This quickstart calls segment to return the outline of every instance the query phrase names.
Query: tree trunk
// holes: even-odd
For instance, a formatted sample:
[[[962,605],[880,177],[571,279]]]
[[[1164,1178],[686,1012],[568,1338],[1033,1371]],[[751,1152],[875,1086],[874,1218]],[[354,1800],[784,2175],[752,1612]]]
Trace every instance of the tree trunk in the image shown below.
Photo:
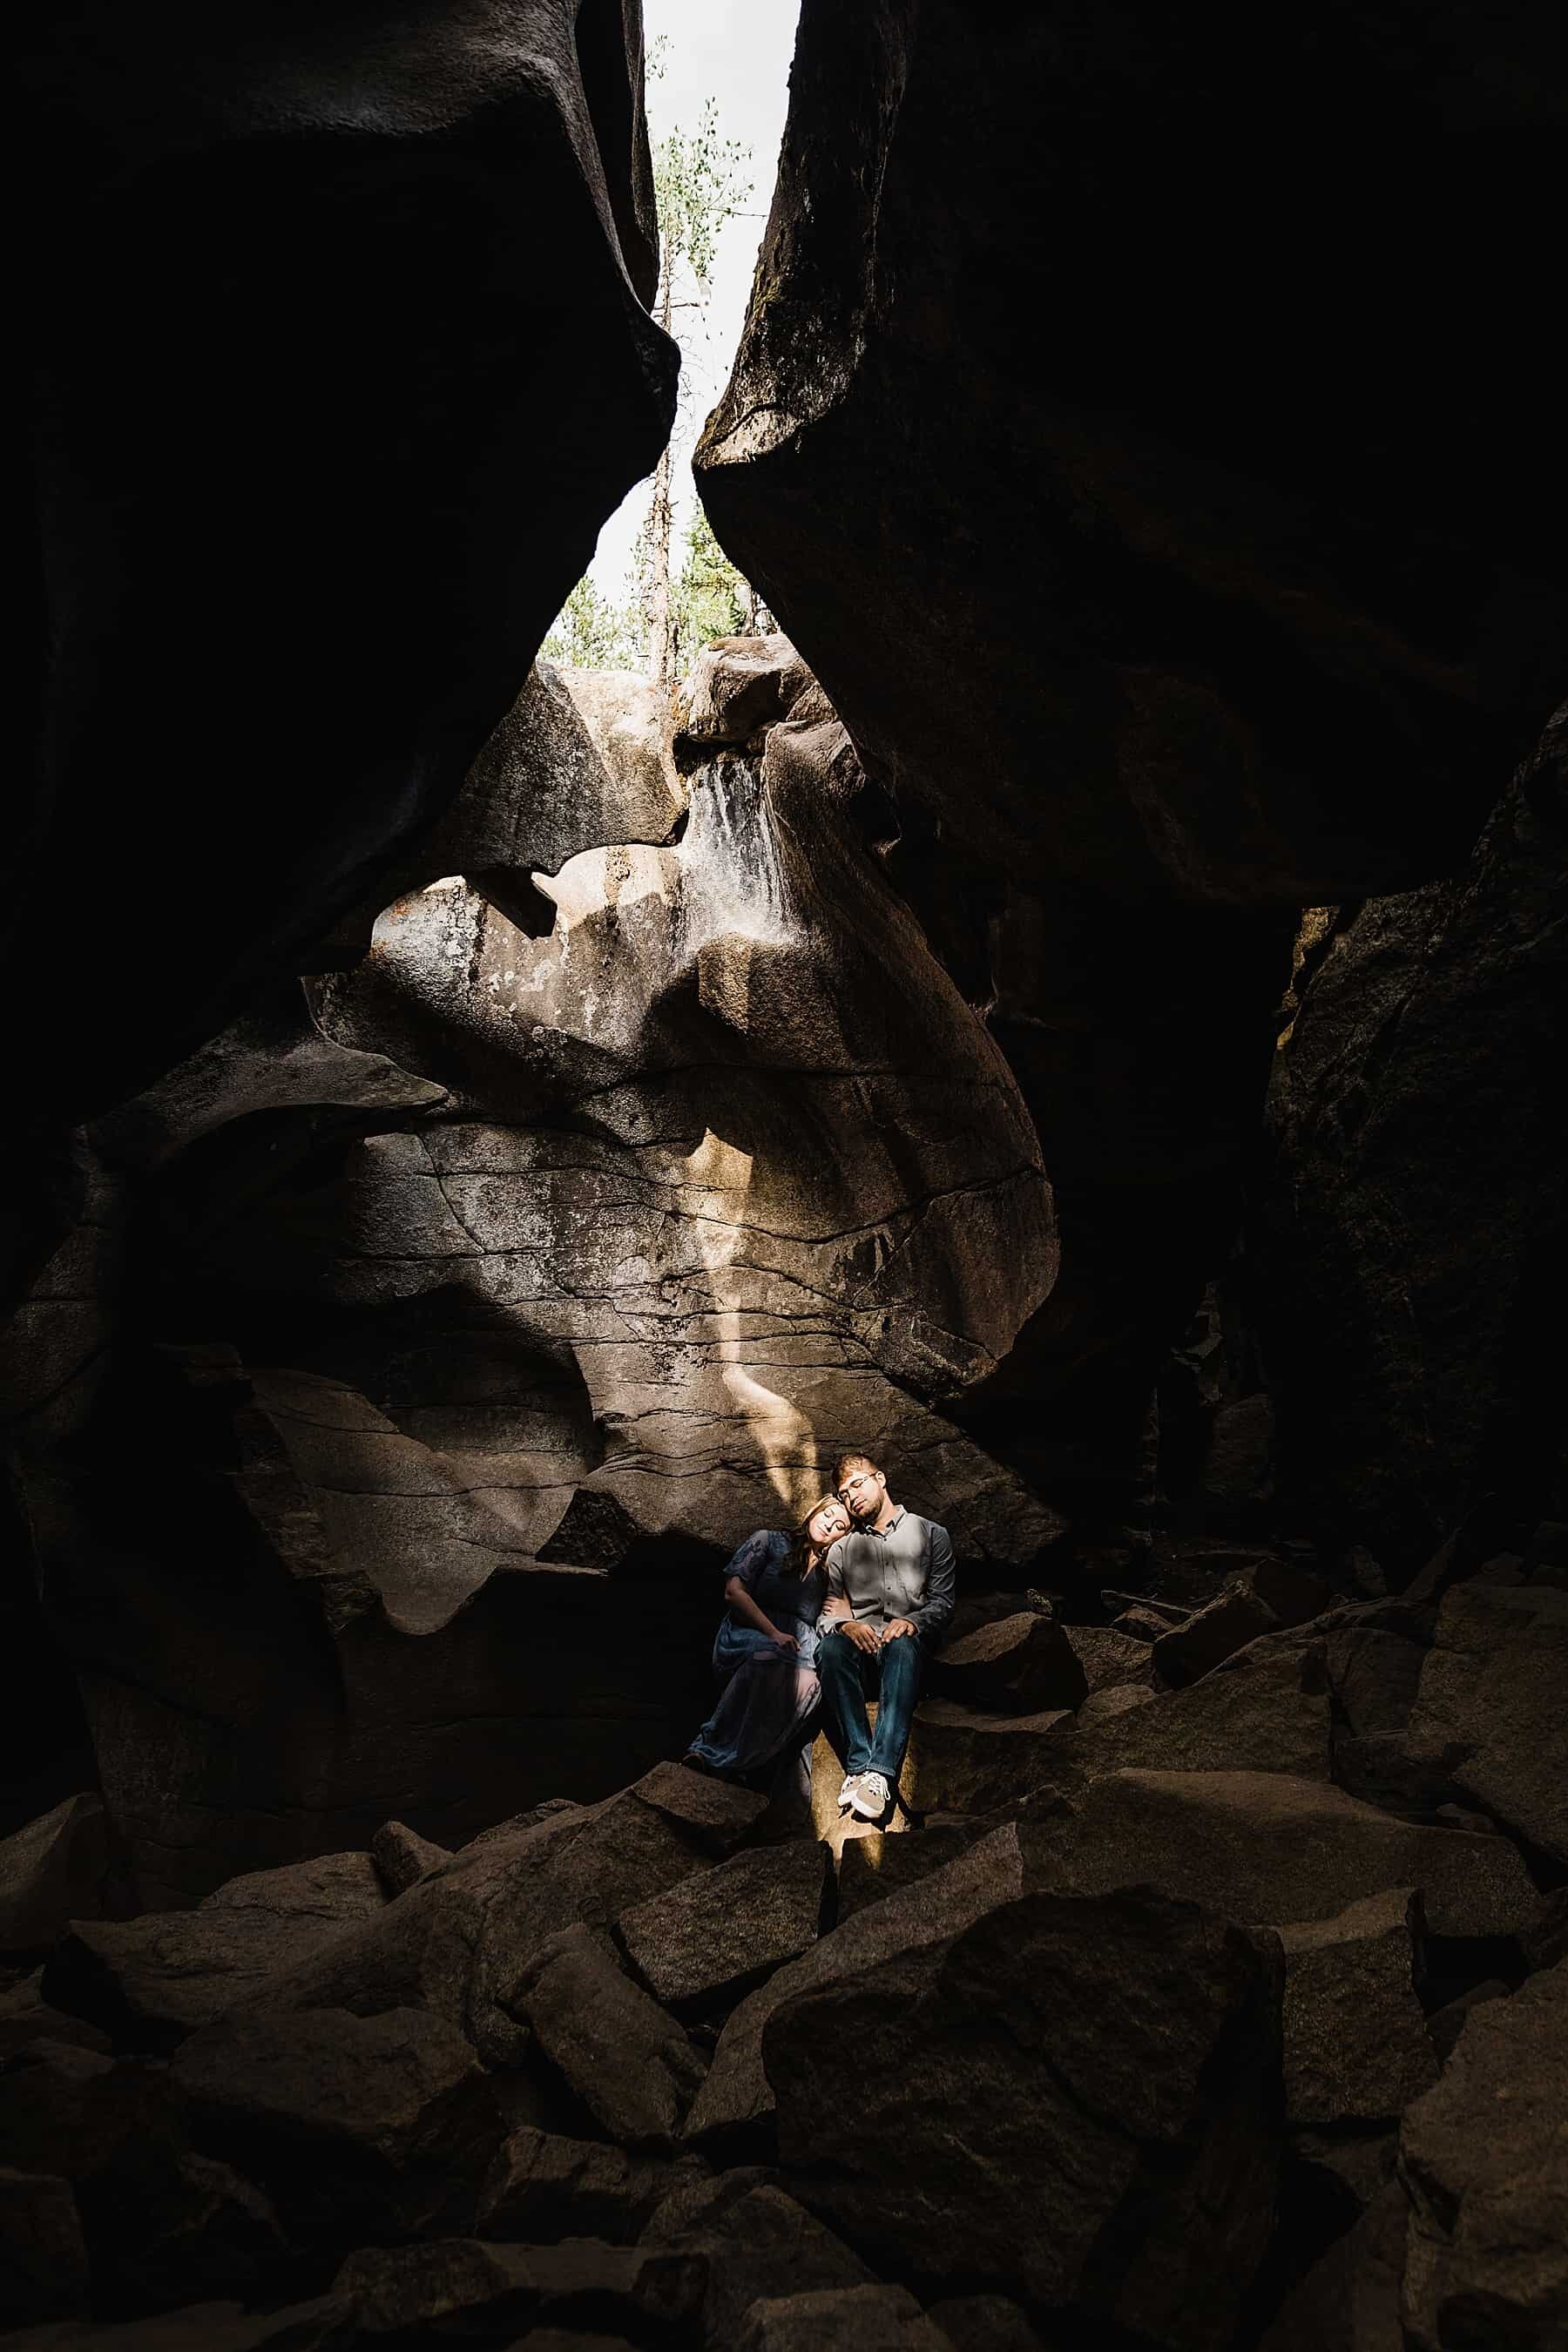
[[[671,449],[668,443],[658,460],[649,513],[648,661],[649,676],[667,696],[673,683],[674,655],[669,570],[672,521],[670,499]],[[671,332],[672,303],[670,257],[667,254],[659,302],[659,322],[667,333]]]

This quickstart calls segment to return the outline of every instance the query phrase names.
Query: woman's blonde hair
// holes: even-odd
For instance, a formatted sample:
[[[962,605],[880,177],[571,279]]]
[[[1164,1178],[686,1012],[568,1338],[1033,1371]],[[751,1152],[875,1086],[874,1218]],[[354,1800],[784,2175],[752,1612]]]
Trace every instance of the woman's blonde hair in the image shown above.
[[[805,1576],[812,1564],[811,1556],[814,1549],[810,1534],[810,1521],[826,1507],[843,1507],[835,1493],[828,1491],[816,1499],[799,1521],[788,1560],[791,1570],[798,1576]]]

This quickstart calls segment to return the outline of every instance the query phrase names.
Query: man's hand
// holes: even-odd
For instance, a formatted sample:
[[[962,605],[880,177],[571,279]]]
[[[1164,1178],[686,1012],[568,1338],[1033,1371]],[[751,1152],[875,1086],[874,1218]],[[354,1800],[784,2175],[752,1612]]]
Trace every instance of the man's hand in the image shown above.
[[[863,1653],[873,1654],[879,1648],[881,1638],[871,1625],[849,1616],[842,1622],[838,1631]]]
[[[915,1636],[919,1629],[910,1622],[902,1618],[892,1621],[884,1631],[883,1640],[889,1641],[901,1637]]]
[[[798,1653],[799,1647],[798,1637],[774,1628],[770,1638],[782,1650],[792,1653]]]

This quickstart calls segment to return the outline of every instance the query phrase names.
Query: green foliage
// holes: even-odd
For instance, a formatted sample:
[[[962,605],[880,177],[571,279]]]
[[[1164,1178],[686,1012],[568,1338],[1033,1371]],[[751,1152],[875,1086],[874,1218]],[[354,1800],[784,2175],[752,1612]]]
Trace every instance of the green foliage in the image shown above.
[[[718,544],[705,512],[699,504],[694,508],[687,529],[684,562],[672,588],[671,604],[676,671],[683,672],[703,646],[714,639],[742,634],[747,626],[746,584]]]
[[[710,638],[738,633],[748,625],[745,585],[718,547],[700,506],[687,528],[682,569],[672,578],[670,538],[672,506],[682,502],[679,484],[672,501],[672,448],[666,449],[654,478],[652,498],[620,604],[603,596],[587,576],[575,587],[541,649],[547,658],[570,666],[602,668],[647,668],[660,682],[670,682]],[[744,170],[751,150],[719,134],[716,104],[710,99],[694,131],[674,131],[658,144],[653,159],[663,267],[656,314],[689,352],[706,310],[719,236],[752,192]],[[654,44],[647,68],[656,79],[662,68],[662,47]]]
[[[572,591],[541,649],[544,657],[558,664],[588,668],[641,668],[644,656],[643,630],[637,614],[602,597],[590,577],[584,575]]]
[[[751,151],[740,142],[720,138],[715,100],[706,100],[697,130],[689,134],[676,129],[659,142],[654,155],[654,173],[665,282],[663,310],[667,312],[679,272],[684,269],[704,295],[710,278],[718,235],[751,194],[752,183],[742,174]]]

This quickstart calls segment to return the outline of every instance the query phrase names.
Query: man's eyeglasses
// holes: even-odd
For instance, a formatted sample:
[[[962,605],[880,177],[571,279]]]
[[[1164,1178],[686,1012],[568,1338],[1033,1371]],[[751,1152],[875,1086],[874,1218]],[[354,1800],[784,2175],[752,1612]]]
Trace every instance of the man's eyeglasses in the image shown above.
[[[871,1483],[873,1474],[862,1474],[851,1475],[837,1491],[839,1501],[847,1503],[849,1497],[864,1486]]]

